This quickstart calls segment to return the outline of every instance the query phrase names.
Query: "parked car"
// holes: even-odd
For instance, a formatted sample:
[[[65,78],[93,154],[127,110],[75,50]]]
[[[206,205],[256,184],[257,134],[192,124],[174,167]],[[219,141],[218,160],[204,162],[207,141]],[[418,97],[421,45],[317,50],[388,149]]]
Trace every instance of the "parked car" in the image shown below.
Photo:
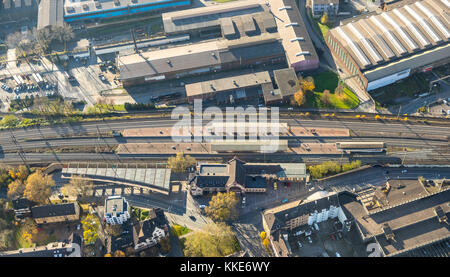
[[[287,203],[288,202],[288,198],[284,198],[282,201],[282,203]]]
[[[336,240],[335,236],[333,235],[335,234],[331,234],[330,236],[332,240]]]
[[[311,245],[313,243],[311,237],[309,236],[307,236],[308,241]]]
[[[297,241],[298,247],[301,248],[302,248],[302,245],[300,241]]]
[[[342,232],[337,232],[337,235],[338,239],[342,239],[343,237]]]

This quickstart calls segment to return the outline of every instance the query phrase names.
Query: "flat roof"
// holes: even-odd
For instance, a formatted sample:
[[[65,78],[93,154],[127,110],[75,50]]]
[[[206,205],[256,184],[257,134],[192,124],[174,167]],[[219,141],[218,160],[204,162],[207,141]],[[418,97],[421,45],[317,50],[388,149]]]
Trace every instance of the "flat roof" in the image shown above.
[[[84,163],[71,163],[64,167],[62,171],[63,175],[77,175],[82,176],[79,178],[84,178],[96,181],[101,181],[133,185],[137,185],[142,187],[146,187],[150,189],[154,189],[166,191],[170,191],[170,183],[171,169],[165,167],[167,166],[155,167],[158,165],[148,164],[108,164],[92,163],[88,164]]]
[[[295,0],[270,0],[271,11],[275,18],[276,23],[278,27],[278,33],[283,40],[283,44],[289,63],[293,64],[309,60],[318,60],[318,57],[307,30],[302,17],[301,16]]]
[[[397,236],[396,231],[404,228],[411,229],[411,225],[416,227],[412,229],[416,229],[425,224],[421,224],[417,225],[417,223],[424,222],[428,220],[433,220],[438,221],[434,209],[434,208],[440,205],[445,213],[450,212],[450,189],[443,190],[444,191],[407,202],[399,204],[390,208],[382,210],[373,214],[368,214],[367,211],[359,201],[355,201],[344,204],[345,209],[351,214],[352,214],[363,233],[363,237],[367,238],[383,234],[381,227],[387,222],[393,231],[395,236]]]
[[[353,21],[332,29],[329,31],[343,46],[347,50],[358,65],[362,70],[369,69],[425,50],[434,49],[443,44],[447,44],[450,37],[450,26],[445,12],[449,8],[440,0],[424,0],[412,3],[375,15]],[[447,51],[447,58],[450,54]]]
[[[38,19],[37,28],[38,30],[49,26],[63,26],[64,22],[63,17],[63,8],[64,0],[41,0],[38,7]]]
[[[297,85],[298,78],[296,74],[294,69],[290,68],[285,69],[275,70],[274,71],[274,78],[276,83],[279,88],[282,97],[290,96],[294,94],[298,91],[299,91],[299,87]]]
[[[123,213],[129,209],[125,198],[123,197],[110,197],[106,199],[105,200],[105,205],[104,210],[105,208],[105,214],[111,214],[112,216],[116,216]]]
[[[118,56],[118,63],[121,80],[137,78],[147,76],[162,75],[166,73],[183,71],[198,68],[203,69],[216,67],[220,70],[220,65],[225,63],[240,62],[250,59],[253,60],[260,58],[283,55],[283,49],[278,40],[278,35],[266,33],[264,35],[256,37],[244,37],[230,41],[224,39],[183,46],[154,51],[148,51],[137,54],[133,54],[124,56]]]
[[[204,67],[218,65],[220,64],[219,51],[219,47],[216,41],[212,41],[210,42],[200,43],[193,45],[189,45],[153,51],[149,51],[123,56],[118,55],[118,64],[120,71],[120,79],[128,79],[167,73],[173,71],[179,71],[199,67]]]
[[[261,4],[259,0],[249,0],[247,1],[234,1],[227,3],[184,10],[163,13],[162,18],[165,32],[170,33],[217,26],[220,24],[219,19],[264,11],[265,9]]]
[[[270,83],[271,79],[267,70],[263,72],[253,73],[218,79],[217,79],[185,85],[186,93],[187,97],[205,94],[214,93],[239,89],[256,86],[260,85],[264,83]]]
[[[80,15],[84,15],[106,11],[110,12],[110,11],[129,7],[132,8],[154,4],[167,3],[175,2],[179,0],[98,0],[100,1],[92,0],[87,0],[77,1],[71,0],[69,1],[65,1],[64,6],[65,17],[71,17]]]

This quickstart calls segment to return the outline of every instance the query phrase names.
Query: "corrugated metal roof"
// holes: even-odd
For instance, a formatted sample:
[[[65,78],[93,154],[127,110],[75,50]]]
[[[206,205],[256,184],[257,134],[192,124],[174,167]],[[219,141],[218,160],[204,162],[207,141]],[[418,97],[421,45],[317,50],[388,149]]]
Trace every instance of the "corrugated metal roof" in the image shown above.
[[[443,44],[448,44],[449,35],[450,36],[446,12],[441,0],[424,0],[399,7],[387,12],[383,12],[378,15],[374,15],[356,20],[330,30],[330,34],[340,41],[360,67],[363,70],[374,68],[376,66],[385,64],[392,61],[413,55],[420,52],[435,48]]]
[[[38,30],[49,26],[63,26],[64,22],[63,17],[63,0],[41,0],[38,9],[38,21],[37,28]]]

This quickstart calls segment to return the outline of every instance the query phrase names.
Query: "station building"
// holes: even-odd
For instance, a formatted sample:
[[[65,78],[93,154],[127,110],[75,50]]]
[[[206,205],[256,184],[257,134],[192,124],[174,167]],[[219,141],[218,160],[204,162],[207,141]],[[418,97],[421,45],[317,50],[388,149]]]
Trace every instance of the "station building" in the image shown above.
[[[401,6],[388,11],[358,19],[330,30],[327,35],[326,42],[332,53],[337,64],[349,78],[356,78],[360,87],[368,91],[388,85],[405,78],[416,72],[428,71],[435,67],[448,63],[450,59],[450,46],[449,42],[450,32],[449,2],[445,0],[423,0]]]
[[[271,180],[296,181],[304,181],[307,175],[305,164],[301,163],[283,163],[279,164],[273,163],[247,163],[237,158],[235,158],[224,164],[200,164],[193,178],[190,182],[189,188],[192,195],[200,195],[206,192],[218,192],[231,191],[244,194],[251,192],[266,192],[267,183]]]

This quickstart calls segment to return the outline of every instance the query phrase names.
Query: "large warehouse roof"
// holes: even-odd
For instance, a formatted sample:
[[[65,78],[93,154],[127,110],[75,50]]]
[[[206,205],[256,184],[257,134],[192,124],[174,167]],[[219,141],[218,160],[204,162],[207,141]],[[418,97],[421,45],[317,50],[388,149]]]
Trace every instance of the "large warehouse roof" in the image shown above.
[[[173,72],[177,72],[209,67],[219,66],[224,63],[244,61],[248,59],[256,59],[283,53],[283,49],[277,38],[277,34],[266,34],[265,36],[253,37],[244,37],[233,41],[219,40],[177,47],[154,51],[150,51],[141,53],[118,57],[118,63],[120,71],[120,78],[123,80],[136,78],[144,76],[151,76]]]
[[[64,22],[63,19],[63,0],[41,0],[38,9],[38,19],[37,28],[38,30],[44,28],[48,26],[62,26]]]
[[[250,0],[248,1],[237,1],[219,5],[208,6],[197,8],[171,12],[163,13],[162,17],[164,25],[165,32],[169,33],[183,31],[200,28],[205,28],[213,26],[219,26],[221,18],[225,18],[247,14],[262,12],[264,9],[261,5],[259,0]]]
[[[115,10],[126,8],[132,8],[154,4],[170,3],[176,0],[105,0],[99,1],[91,0],[79,1],[69,0],[65,1],[64,8],[66,17],[70,17],[80,15],[84,15],[96,13],[105,11],[109,12]]]
[[[342,43],[344,48],[348,49],[350,54],[361,69],[368,69],[378,65],[408,56],[413,55],[426,50],[437,48],[436,46],[447,43],[450,38],[450,25],[448,11],[448,0],[423,0],[396,8],[390,11],[348,23],[330,30],[331,34]]]
[[[293,64],[307,60],[313,60],[318,62],[318,57],[308,33],[305,25],[295,1],[291,0],[270,0],[270,9],[275,18],[278,28],[278,33],[283,40],[283,44],[289,63]]]

